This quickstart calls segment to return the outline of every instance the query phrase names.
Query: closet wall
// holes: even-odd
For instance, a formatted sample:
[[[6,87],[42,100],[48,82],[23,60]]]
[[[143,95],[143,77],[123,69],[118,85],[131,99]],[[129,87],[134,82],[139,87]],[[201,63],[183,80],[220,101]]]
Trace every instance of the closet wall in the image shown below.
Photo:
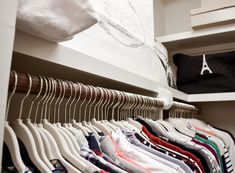
[[[16,8],[17,8],[17,0],[12,0],[10,1],[4,1],[4,3],[1,3],[0,10],[0,61],[1,59],[0,68],[0,91],[1,89],[0,96],[0,141],[3,141],[3,133],[5,116],[5,112],[8,90],[9,77],[10,71],[12,53],[13,45],[15,30]],[[0,156],[2,153],[2,142],[0,142]],[[1,161],[2,157],[1,159],[0,157],[0,163]]]
[[[196,103],[195,105],[201,108],[202,113],[201,114],[198,118],[213,125],[219,127],[223,129],[227,129],[228,130],[235,135],[235,125],[234,127],[235,119],[235,101],[223,101],[218,102],[212,102]]]

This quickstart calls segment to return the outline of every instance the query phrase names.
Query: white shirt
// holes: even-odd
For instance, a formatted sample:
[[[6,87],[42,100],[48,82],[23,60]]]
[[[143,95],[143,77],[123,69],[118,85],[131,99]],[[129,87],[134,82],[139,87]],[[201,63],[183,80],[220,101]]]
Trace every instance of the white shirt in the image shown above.
[[[146,172],[147,173],[179,173],[179,172],[157,161],[136,150],[128,141],[125,136],[121,131],[119,128],[116,133],[112,133],[111,135],[113,143],[115,144],[117,150],[118,150],[117,152],[122,154],[128,158],[132,160],[143,168]]]

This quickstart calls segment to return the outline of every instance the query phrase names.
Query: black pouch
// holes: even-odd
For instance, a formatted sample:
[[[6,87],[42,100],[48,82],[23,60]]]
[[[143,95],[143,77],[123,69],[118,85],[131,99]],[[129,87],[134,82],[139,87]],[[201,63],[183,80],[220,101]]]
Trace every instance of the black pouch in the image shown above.
[[[230,52],[221,53],[213,54],[209,54],[197,56],[192,56],[181,54],[177,54],[173,56],[174,63],[178,67],[177,74],[177,85],[178,89],[185,92],[189,94],[204,93],[232,92],[235,92],[235,51]]]

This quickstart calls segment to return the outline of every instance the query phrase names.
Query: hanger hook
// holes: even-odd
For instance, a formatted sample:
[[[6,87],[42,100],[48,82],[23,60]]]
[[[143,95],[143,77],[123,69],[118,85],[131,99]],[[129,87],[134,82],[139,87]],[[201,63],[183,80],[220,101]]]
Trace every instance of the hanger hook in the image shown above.
[[[125,119],[126,106],[128,105],[127,98],[128,100],[127,95],[125,92],[122,92],[123,97],[123,101],[124,101],[122,104],[120,112],[120,119],[123,120]]]
[[[133,108],[135,104],[133,100],[133,99],[129,93],[127,95],[128,101],[130,104],[129,109],[129,113],[128,113],[130,117],[134,117],[132,115],[132,108]]]
[[[54,88],[52,94],[52,96],[49,102],[48,111],[48,119],[50,122],[51,118],[51,110],[52,104],[55,99],[57,92],[57,81],[54,79],[52,79],[53,84]],[[55,108],[55,103],[54,106]]]
[[[18,76],[16,72],[14,71],[11,72],[14,74],[14,80],[15,78],[14,82],[14,86],[12,91],[8,99],[7,105],[6,112],[5,120],[7,121],[8,117],[10,104],[13,96],[15,93],[17,87],[18,81]]]
[[[76,111],[77,109],[77,105],[80,100],[82,92],[82,87],[80,83],[76,83],[79,87],[79,95],[75,103],[73,113],[73,120],[75,120]]]
[[[91,106],[88,107],[88,106],[92,100],[93,90],[93,89],[90,85],[86,86],[88,87],[88,92],[90,92],[90,96],[88,101],[85,106],[85,108],[84,115],[85,113],[84,118],[85,122],[87,119],[87,115],[86,117],[87,113],[86,115],[87,111],[87,106],[89,109],[90,107]],[[90,121],[90,116],[89,114],[88,116],[88,121]],[[88,109],[88,115],[89,113],[89,111]]]
[[[52,88],[52,84],[49,77],[45,77],[44,75],[44,77],[48,84],[48,92],[45,98],[42,102],[42,104],[40,116],[40,120],[41,124],[42,122],[43,117],[45,116],[44,108],[48,99],[50,98]],[[44,116],[42,115],[44,114]]]
[[[99,115],[100,111],[99,108],[101,103],[102,103],[104,98],[104,94],[101,89],[102,88],[98,87],[97,88],[100,92],[100,99],[97,103],[94,108],[94,112],[96,112],[96,107],[97,109],[97,120],[100,120],[100,113]]]
[[[133,95],[134,99],[135,97],[135,102],[136,104],[133,110],[134,115],[138,115],[138,111],[141,105],[140,102],[139,96],[137,95]]]
[[[93,101],[90,105],[88,111],[89,111],[88,114],[88,120],[91,121],[91,108],[95,103],[97,98],[97,94],[96,90],[94,86],[90,86],[94,91],[94,96],[95,94]],[[95,113],[95,112],[94,111],[94,113]]]
[[[91,86],[89,85],[87,85],[88,91],[89,94],[90,92],[90,96],[89,99],[85,105],[84,108],[85,109],[84,112],[84,121],[86,121],[87,119],[87,108],[92,99],[93,91]],[[90,120],[90,117],[88,117],[88,121]]]
[[[65,93],[66,90],[64,81],[60,80],[60,81],[62,85],[62,95],[58,104],[57,111],[58,111],[57,114],[57,123],[60,123],[60,114],[61,104],[64,99],[65,95],[66,91]]]
[[[135,102],[134,100],[135,103],[133,107],[133,114],[136,118],[136,114],[138,113],[136,113],[140,106],[140,98],[139,100],[138,95],[133,95]]]
[[[44,76],[41,76],[42,80],[43,85],[45,83],[45,92],[41,99],[38,101],[36,108],[34,120],[34,122],[35,124],[38,117],[39,106],[40,104],[44,99],[47,95],[48,91],[48,83]],[[45,81],[44,83],[43,81],[44,79]]]
[[[111,100],[110,99],[111,96],[109,90],[105,88],[102,89],[106,92],[107,97],[106,101],[107,100],[104,105],[104,119],[107,120],[107,108]]]
[[[104,98],[102,103],[101,101],[100,108],[101,117],[100,115],[102,121],[103,119],[104,121],[104,109],[103,111],[104,106],[107,102],[108,99],[106,98],[108,97],[106,92],[104,88],[100,87],[101,91],[103,94],[103,98]]]
[[[86,100],[87,96],[87,91],[86,86],[82,84],[84,86],[85,96],[82,102],[79,106],[79,122],[83,121],[81,119],[82,110],[82,107]]]
[[[19,118],[20,119],[22,119],[22,113],[25,99],[28,97],[31,91],[32,84],[32,80],[31,76],[27,73],[28,79],[29,81],[29,85],[28,90],[26,94],[21,101],[20,107]]]
[[[108,114],[107,120],[109,120],[109,111],[110,113],[109,109],[113,106],[114,103],[115,93],[113,90],[109,90],[111,91],[111,96],[112,100],[111,104],[107,107],[107,116]]]
[[[131,104],[130,111],[130,116],[135,118],[136,116],[135,112],[136,102],[136,98],[138,98],[134,95],[130,94],[128,94],[130,99]]]
[[[119,104],[121,100],[121,97],[119,96],[119,92],[114,90],[113,93],[114,91],[114,98],[113,99],[115,103],[115,93],[117,96],[117,102],[116,102],[114,106],[113,104],[111,115],[112,116],[111,119],[114,119],[115,109]]]
[[[117,114],[118,118],[117,118],[120,122],[121,118],[121,111],[123,107],[123,103],[125,103],[125,96],[123,92],[117,91],[120,93],[121,97],[121,101],[117,108]]]
[[[31,117],[32,110],[35,102],[39,97],[41,94],[43,87],[43,80],[41,76],[39,76],[40,84],[40,88],[37,96],[33,99],[31,103],[29,112],[28,117],[29,120]]]
[[[69,97],[66,102],[65,104],[64,113],[65,119],[65,123],[67,123],[67,112],[69,103],[72,98],[73,93],[73,89],[72,85],[69,81],[65,81],[66,85],[67,83],[70,90],[70,94]]]
[[[53,78],[49,78],[49,80],[51,84],[51,90],[49,95],[47,99],[46,98],[45,106],[44,115],[44,119],[47,119],[47,114],[48,116],[48,120],[50,118],[49,115],[48,110],[49,112],[48,106],[49,108],[48,104],[49,106],[48,102],[49,104],[53,98],[56,86],[55,87],[55,82]]]
[[[75,101],[77,96],[77,91],[78,93],[76,86],[73,82],[70,82],[72,86],[72,87],[74,90],[74,95],[73,99],[70,104],[69,107],[69,122],[71,122],[72,106],[73,105]]]
[[[53,117],[53,122],[55,125],[56,121],[56,117],[58,116],[56,116],[58,108],[58,104],[62,96],[62,94],[63,90],[61,81],[58,79],[57,78],[56,83],[58,83],[59,87],[59,94],[54,104]]]

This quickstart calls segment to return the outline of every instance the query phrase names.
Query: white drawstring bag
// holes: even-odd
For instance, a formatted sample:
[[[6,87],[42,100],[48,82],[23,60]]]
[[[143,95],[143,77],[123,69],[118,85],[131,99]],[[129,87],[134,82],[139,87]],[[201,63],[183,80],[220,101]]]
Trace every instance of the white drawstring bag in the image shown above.
[[[74,35],[88,28],[97,23],[97,19],[96,14],[92,6],[91,0],[19,0],[18,3],[17,17],[16,28],[19,30],[35,36],[40,37],[44,39],[56,42],[65,41],[73,38]]]

